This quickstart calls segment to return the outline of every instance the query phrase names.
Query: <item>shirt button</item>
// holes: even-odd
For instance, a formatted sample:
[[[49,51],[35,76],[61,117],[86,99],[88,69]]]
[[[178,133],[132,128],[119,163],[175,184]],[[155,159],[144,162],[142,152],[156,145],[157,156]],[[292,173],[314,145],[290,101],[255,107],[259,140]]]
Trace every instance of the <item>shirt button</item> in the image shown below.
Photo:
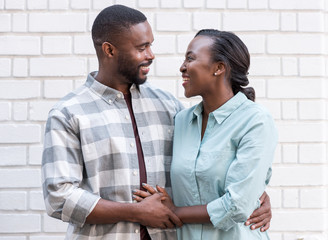
[[[127,119],[128,121],[129,117],[128,114],[127,116],[126,114],[125,119]]]
[[[118,98],[121,98],[122,96],[119,92],[117,95]]]
[[[130,147],[134,147],[134,144],[132,143],[130,143]]]
[[[134,177],[135,176],[139,173],[135,170],[133,172]]]
[[[171,133],[171,130],[169,128],[168,133]]]
[[[136,228],[135,233],[139,233],[139,229],[137,229]]]
[[[108,102],[110,104],[112,104],[112,100],[109,99]]]

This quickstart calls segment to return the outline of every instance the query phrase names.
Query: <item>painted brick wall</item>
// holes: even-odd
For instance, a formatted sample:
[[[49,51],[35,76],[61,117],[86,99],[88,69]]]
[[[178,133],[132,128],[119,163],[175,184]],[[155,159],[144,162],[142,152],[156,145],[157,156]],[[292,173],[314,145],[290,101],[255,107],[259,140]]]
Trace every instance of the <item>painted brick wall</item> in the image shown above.
[[[276,121],[280,136],[275,158],[272,180],[268,189],[273,207],[273,217],[270,234],[272,240],[328,240],[328,50],[328,0],[126,0],[0,0],[0,240],[53,240],[62,239],[67,225],[46,215],[42,197],[40,177],[40,167],[44,127],[49,108],[61,97],[83,83],[88,72],[97,69],[97,62],[90,35],[90,31],[94,18],[101,9],[115,3],[138,8],[147,15],[155,36],[153,47],[156,57],[150,73],[149,81],[171,92],[187,106],[197,103],[200,98],[184,99],[179,70],[188,43],[200,28],[216,28],[236,32],[248,46],[251,54],[250,82],[257,92],[257,101],[269,109]]]

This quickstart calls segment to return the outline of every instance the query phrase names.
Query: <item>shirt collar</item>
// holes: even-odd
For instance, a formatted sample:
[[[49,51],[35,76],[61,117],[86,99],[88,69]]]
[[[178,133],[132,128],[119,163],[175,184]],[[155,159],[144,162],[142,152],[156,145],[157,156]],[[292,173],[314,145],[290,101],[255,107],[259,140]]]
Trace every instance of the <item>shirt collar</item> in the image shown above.
[[[216,120],[218,124],[220,124],[233,112],[241,105],[247,100],[247,98],[243,93],[239,92],[235,95],[219,108],[209,114],[213,114],[213,115]],[[199,118],[202,114],[203,110],[203,102],[200,102],[194,109],[192,117],[190,121],[191,123],[195,118]]]
[[[85,84],[88,87],[93,91],[96,93],[105,100],[111,103],[119,99],[124,99],[124,97],[123,93],[115,89],[109,87],[97,81],[95,78],[98,72],[96,71],[94,72],[89,73]],[[134,84],[133,84],[130,89],[132,91],[133,89],[137,89],[136,85]]]

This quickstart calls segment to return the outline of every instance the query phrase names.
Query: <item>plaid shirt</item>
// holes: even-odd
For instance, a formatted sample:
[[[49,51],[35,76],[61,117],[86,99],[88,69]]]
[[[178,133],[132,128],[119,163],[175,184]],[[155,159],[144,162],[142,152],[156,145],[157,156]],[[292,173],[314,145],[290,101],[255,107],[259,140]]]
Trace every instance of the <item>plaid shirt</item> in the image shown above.
[[[123,203],[132,203],[132,190],[139,188],[139,172],[137,152],[132,124],[129,113],[123,94],[96,81],[91,72],[84,85],[65,97],[52,108],[46,125],[42,166],[43,189],[46,208],[49,215],[69,223],[66,239],[115,239],[119,240],[140,239],[140,224],[129,222],[121,222],[114,224],[107,224],[93,225],[85,223],[86,218],[94,208],[100,198]],[[174,116],[183,108],[180,102],[171,95],[161,90],[155,89],[146,83],[138,87],[134,85],[130,88],[134,113],[143,150],[148,184],[164,186],[170,191],[169,173],[172,155],[172,141],[174,126]],[[164,230],[147,228],[152,239],[175,239],[175,230]]]

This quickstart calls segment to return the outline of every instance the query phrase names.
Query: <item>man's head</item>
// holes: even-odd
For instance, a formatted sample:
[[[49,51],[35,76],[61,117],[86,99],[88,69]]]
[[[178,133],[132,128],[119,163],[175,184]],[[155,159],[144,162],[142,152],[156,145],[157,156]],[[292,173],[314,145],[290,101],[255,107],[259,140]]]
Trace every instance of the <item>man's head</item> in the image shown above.
[[[148,66],[152,63],[154,56],[150,48],[153,38],[151,28],[144,14],[137,10],[121,5],[113,5],[101,11],[95,20],[92,29],[92,37],[100,65],[99,71],[111,69],[110,74],[115,74],[121,83],[132,83],[141,84],[146,81],[146,76],[149,70]]]

